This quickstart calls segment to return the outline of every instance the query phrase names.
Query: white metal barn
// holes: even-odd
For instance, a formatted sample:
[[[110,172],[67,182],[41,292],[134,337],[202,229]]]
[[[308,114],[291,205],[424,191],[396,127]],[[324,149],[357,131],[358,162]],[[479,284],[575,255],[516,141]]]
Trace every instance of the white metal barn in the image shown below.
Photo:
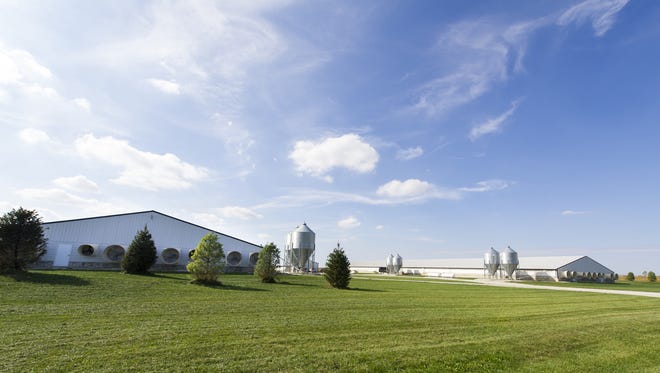
[[[147,227],[157,248],[158,260],[151,270],[164,271],[184,271],[193,250],[203,236],[209,233],[215,233],[222,244],[226,257],[225,272],[252,272],[257,260],[261,246],[209,229],[154,211],[139,212],[43,223],[44,234],[48,241],[47,252],[35,266],[42,268],[103,269],[119,269],[121,259],[138,231]]]
[[[520,257],[518,267],[513,274],[513,278],[521,280],[553,281],[613,281],[616,273],[587,256],[550,256],[548,257]],[[436,259],[404,260],[400,273],[403,274],[438,277],[467,277],[488,278],[483,258],[463,258],[461,259]],[[384,263],[368,262],[366,263],[356,263],[351,265],[351,270],[356,273],[378,273],[380,268],[385,267]],[[499,272],[496,277],[504,278]]]

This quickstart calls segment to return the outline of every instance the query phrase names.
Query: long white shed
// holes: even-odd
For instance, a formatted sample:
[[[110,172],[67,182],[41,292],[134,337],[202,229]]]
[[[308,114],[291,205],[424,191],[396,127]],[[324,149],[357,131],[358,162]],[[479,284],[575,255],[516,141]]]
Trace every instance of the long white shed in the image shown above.
[[[519,257],[519,265],[513,275],[514,279],[545,281],[613,281],[616,275],[613,271],[588,256],[546,256],[542,257]],[[419,259],[404,259],[400,273],[404,274],[437,277],[469,277],[484,278],[488,277],[483,258]],[[351,270],[356,273],[379,273],[379,269],[385,268],[385,262],[357,262],[351,265]],[[502,273],[498,272],[496,277],[503,277]]]
[[[140,212],[43,223],[44,234],[48,241],[47,252],[35,266],[41,268],[104,269],[119,269],[121,259],[138,231],[146,226],[152,236],[158,252],[158,259],[152,270],[167,271],[184,271],[192,251],[203,236],[209,233],[215,233],[222,244],[226,257],[225,272],[252,272],[257,260],[261,246],[152,210]]]

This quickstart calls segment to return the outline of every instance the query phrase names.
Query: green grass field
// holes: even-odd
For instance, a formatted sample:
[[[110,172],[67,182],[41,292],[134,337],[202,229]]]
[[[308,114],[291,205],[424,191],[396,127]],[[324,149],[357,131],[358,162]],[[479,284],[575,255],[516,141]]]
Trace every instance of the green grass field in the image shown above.
[[[430,371],[437,372],[460,371],[568,371],[573,372],[660,371],[660,301],[655,298],[449,284],[353,279],[350,290],[342,291],[328,288],[320,276],[286,276],[277,284],[262,284],[250,276],[222,276],[225,286],[216,288],[191,285],[186,274],[161,274],[154,276],[131,276],[114,272],[70,271],[36,271],[19,279],[0,277],[0,372],[53,371],[245,371],[249,372],[300,371]]]
[[[542,282],[530,281],[521,281],[521,283],[544,286],[572,287],[583,288],[603,289],[614,290],[633,291],[660,292],[660,283],[656,282],[640,281],[634,281],[634,282],[623,280],[619,280],[612,284],[602,283],[593,283],[567,282],[563,281],[559,282],[546,281]]]

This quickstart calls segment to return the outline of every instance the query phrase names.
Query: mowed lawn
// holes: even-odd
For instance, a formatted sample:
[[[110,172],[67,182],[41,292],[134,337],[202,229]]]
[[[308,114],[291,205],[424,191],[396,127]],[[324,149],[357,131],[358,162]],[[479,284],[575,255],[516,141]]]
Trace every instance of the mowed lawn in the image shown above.
[[[186,274],[160,274],[153,276],[134,276],[111,272],[77,271],[35,271],[19,280],[0,275],[0,372],[51,371],[244,371],[248,372],[387,371],[535,371],[605,372],[622,371],[660,371],[660,302],[657,298],[449,284],[353,279],[350,290],[330,289],[319,276],[285,276],[279,284],[260,284],[253,276],[222,276],[225,286],[216,288],[193,285]]]

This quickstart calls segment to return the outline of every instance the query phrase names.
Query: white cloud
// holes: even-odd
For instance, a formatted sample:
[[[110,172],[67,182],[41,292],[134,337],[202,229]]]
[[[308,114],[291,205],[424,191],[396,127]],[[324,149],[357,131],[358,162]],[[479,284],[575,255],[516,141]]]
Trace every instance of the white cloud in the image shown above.
[[[502,190],[507,188],[511,186],[511,182],[506,181],[498,179],[491,179],[493,180],[488,180],[477,182],[475,186],[471,187],[464,187],[459,189],[460,191],[467,192],[477,193],[493,191]]]
[[[339,137],[333,137],[327,138],[319,142],[307,141],[298,141],[295,143],[294,150],[289,154],[289,158],[295,163],[297,170],[301,173],[323,178],[327,181],[332,181],[332,177],[326,174],[334,168],[345,168],[360,173],[365,173],[374,170],[379,159],[377,151],[370,145],[362,140],[360,136],[356,134],[347,134]]]
[[[384,225],[378,225],[374,228],[377,230],[382,230],[384,229]]]
[[[19,138],[24,142],[31,145],[48,142],[51,140],[48,134],[42,130],[31,128],[27,128],[19,131]]]
[[[263,216],[248,208],[237,206],[229,206],[218,209],[223,216],[229,218],[237,218],[243,220],[261,219]]]
[[[218,231],[224,226],[224,220],[219,217],[215,214],[209,213],[194,213],[191,220],[204,227]]]
[[[53,75],[49,69],[37,62],[35,58],[28,52],[24,50],[14,49],[7,49],[0,43],[0,84],[24,85],[37,81],[51,79]]]
[[[565,210],[561,212],[561,215],[565,216],[580,215],[588,214],[591,212],[587,211],[581,211],[569,210]]]
[[[83,98],[76,98],[71,101],[74,103],[74,104],[88,112],[92,111],[91,110],[91,105],[89,101],[87,99]]]
[[[174,82],[160,79],[148,79],[149,84],[150,84],[157,89],[165,93],[169,94],[178,95],[181,93],[179,84]]]
[[[58,205],[70,211],[78,209],[83,211],[87,215],[104,215],[128,212],[134,209],[129,206],[123,207],[116,203],[111,203],[102,201],[95,199],[84,198],[60,189],[47,189],[30,188],[17,191],[17,195],[30,200],[36,203],[46,203],[49,205]]]
[[[494,133],[500,132],[504,123],[515,111],[519,105],[520,101],[521,100],[517,100],[511,103],[511,107],[505,112],[496,118],[490,119],[483,123],[476,126],[471,129],[469,136],[472,141],[474,141],[484,135]]]
[[[258,233],[257,236],[262,242],[271,239],[272,236],[270,234],[264,233]]]
[[[397,152],[396,158],[402,160],[410,160],[421,156],[424,152],[422,147],[418,146],[414,148],[412,148],[402,149]]]
[[[208,176],[209,172],[206,168],[193,165],[182,160],[172,153],[158,154],[142,151],[133,147],[126,141],[116,139],[110,136],[97,138],[92,134],[87,134],[75,140],[75,148],[80,156],[121,168],[120,176],[112,181],[118,184],[154,191],[168,189],[180,190],[190,188],[193,183],[203,180]]]
[[[352,216],[350,216],[337,222],[337,226],[340,228],[345,229],[351,229],[359,227],[361,224],[358,219]]]
[[[236,2],[186,1],[152,3],[141,7],[142,14],[128,33],[119,33],[119,38],[96,48],[88,54],[93,63],[142,77],[145,71],[154,71],[167,75],[166,80],[150,81],[160,90],[170,94],[189,93],[203,100],[210,99],[229,116],[233,117],[243,109],[242,99],[249,81],[258,67],[271,63],[288,49],[288,44],[273,25],[263,15],[266,11],[287,6],[286,2],[264,2],[258,1]],[[185,82],[186,91],[182,90],[175,82]]]
[[[98,185],[93,181],[82,175],[76,175],[78,176],[67,177],[63,177],[53,180],[54,184],[62,188],[73,191],[82,192],[89,192],[96,193],[100,192]]]
[[[587,0],[572,7],[561,14],[557,21],[557,25],[564,26],[574,22],[578,24],[582,24],[586,21],[590,21],[596,36],[603,36],[614,24],[617,13],[630,1],[628,0]]]
[[[410,198],[423,196],[430,193],[434,190],[434,186],[428,182],[415,179],[410,179],[403,181],[397,180],[393,180],[379,187],[376,193],[376,195],[393,198]]]
[[[8,212],[14,208],[13,204],[10,203],[5,201],[0,201],[0,214],[5,214],[3,213]]]

